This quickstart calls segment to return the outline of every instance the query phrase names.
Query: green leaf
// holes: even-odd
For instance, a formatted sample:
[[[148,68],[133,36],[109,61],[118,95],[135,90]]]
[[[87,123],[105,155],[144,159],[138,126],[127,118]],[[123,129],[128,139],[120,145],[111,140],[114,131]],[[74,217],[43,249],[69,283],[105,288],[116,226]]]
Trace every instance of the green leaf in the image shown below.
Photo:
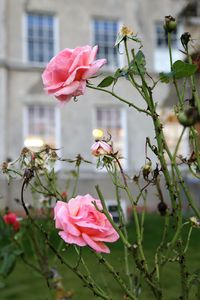
[[[139,50],[136,55],[134,60],[131,63],[130,72],[131,70],[133,74],[137,75],[141,73],[141,74],[145,74],[146,72],[146,62],[144,53],[140,50]]]
[[[111,85],[115,79],[114,77],[110,76],[109,76],[105,78],[100,82],[101,83],[97,86],[100,87],[107,87]]]
[[[192,64],[186,63],[180,60],[179,60],[175,62],[172,67],[173,71],[175,75],[175,78],[178,79],[186,77],[190,77],[192,75],[196,72],[198,67],[196,65]]]
[[[6,253],[3,257],[3,261],[0,267],[0,275],[4,276],[2,277],[7,277],[12,271],[15,265],[16,261],[16,256],[17,255],[13,254]]]
[[[170,81],[173,77],[175,73],[173,72],[172,72],[164,73],[166,72],[162,72],[158,75],[160,75],[160,81],[164,83],[169,83]]]

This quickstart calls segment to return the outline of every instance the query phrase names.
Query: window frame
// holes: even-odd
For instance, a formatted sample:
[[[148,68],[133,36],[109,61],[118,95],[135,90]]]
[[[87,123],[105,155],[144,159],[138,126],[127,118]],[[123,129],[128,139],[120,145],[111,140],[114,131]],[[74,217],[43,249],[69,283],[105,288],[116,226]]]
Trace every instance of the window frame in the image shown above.
[[[30,121],[29,114],[29,110],[28,112],[29,107],[34,106],[38,106],[49,107],[54,108],[55,112],[55,147],[56,149],[60,148],[61,142],[61,123],[60,111],[58,107],[54,105],[49,105],[41,103],[26,103],[28,104],[24,104],[23,109],[23,145],[25,140],[28,136],[32,136],[29,133],[29,119]]]
[[[26,64],[30,65],[33,67],[41,67],[43,68],[47,64],[49,60],[47,61],[42,62],[36,61],[30,61],[29,59],[28,40],[28,15],[32,14],[39,15],[48,16],[52,16],[53,18],[53,30],[54,34],[53,41],[53,57],[59,50],[59,22],[58,18],[55,14],[51,12],[35,11],[25,11],[22,18],[22,61]]]
[[[90,39],[91,45],[96,45],[100,46],[95,42],[95,28],[94,23],[95,25],[95,20],[107,22],[116,22],[117,24],[117,33],[118,33],[123,24],[121,20],[117,19],[112,19],[110,18],[106,19],[105,17],[97,16],[93,16],[90,23],[90,34],[91,38]],[[117,53],[117,60],[118,64],[116,65],[107,64],[104,66],[104,70],[109,71],[113,71],[117,68],[121,68],[123,66],[124,60],[124,55],[120,53],[119,54],[119,50]],[[114,44],[113,42],[113,46],[114,48]],[[121,51],[122,53],[125,51]],[[117,39],[117,36],[116,37]]]
[[[94,137],[92,134],[93,129],[98,128],[97,125],[97,120],[96,115],[97,117],[97,109],[118,109],[120,110],[121,118],[121,128],[123,129],[124,133],[123,141],[122,146],[122,152],[123,156],[122,165],[125,171],[128,167],[128,143],[127,124],[127,112],[126,108],[120,105],[114,105],[110,104],[106,105],[101,105],[97,104],[93,107],[92,118],[92,123],[91,140],[92,138],[91,144],[95,143],[94,142]],[[106,171],[104,167],[102,170],[102,171]],[[95,169],[96,171],[98,170],[96,169]]]
[[[159,20],[155,20],[154,25],[154,45],[153,62],[153,66],[152,66],[154,71],[159,73],[160,72],[168,72],[170,71],[170,67],[169,52],[167,45],[164,47],[165,46],[159,47],[157,45],[157,37],[156,24],[158,23],[162,24],[163,23]],[[181,37],[181,33],[184,32],[184,28],[183,23],[179,22],[177,25],[177,31],[176,33],[177,39],[176,45],[172,45],[173,55],[173,62],[177,60],[182,59],[183,55],[179,50],[181,47],[181,42],[179,38],[180,35]]]

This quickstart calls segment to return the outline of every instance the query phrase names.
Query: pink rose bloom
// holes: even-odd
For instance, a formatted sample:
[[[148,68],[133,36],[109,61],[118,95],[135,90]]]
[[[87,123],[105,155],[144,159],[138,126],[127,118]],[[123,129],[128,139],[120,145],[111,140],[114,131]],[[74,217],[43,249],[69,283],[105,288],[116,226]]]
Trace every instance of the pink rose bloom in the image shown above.
[[[108,220],[105,215],[97,210],[92,202],[95,202],[100,210],[102,207],[100,200],[95,199],[88,194],[84,196],[78,196],[75,198],[70,199],[68,203],[60,201],[57,202],[54,211],[54,216],[56,224],[56,228],[60,229],[59,234],[63,240],[67,243],[71,244],[75,244],[79,246],[84,246],[88,245],[97,252],[111,253],[109,249],[103,242],[115,242],[119,237],[118,233],[117,233]]]
[[[7,224],[13,225],[12,226],[14,230],[14,231],[18,231],[20,227],[20,224],[15,213],[9,212],[3,216],[4,222]]]
[[[96,54],[98,49],[98,45],[93,47],[86,45],[88,46],[79,47],[72,49],[67,48],[60,52],[54,57],[51,60],[48,64],[42,75],[44,87],[48,94],[52,94],[58,99],[62,101],[68,102],[72,98],[81,95],[85,93],[86,84],[86,80],[97,73],[98,70],[106,63],[106,59],[95,60]]]
[[[98,141],[96,142],[92,145],[91,150],[92,155],[97,156],[107,155],[111,154],[113,150],[111,144],[110,146],[107,142],[103,141]]]

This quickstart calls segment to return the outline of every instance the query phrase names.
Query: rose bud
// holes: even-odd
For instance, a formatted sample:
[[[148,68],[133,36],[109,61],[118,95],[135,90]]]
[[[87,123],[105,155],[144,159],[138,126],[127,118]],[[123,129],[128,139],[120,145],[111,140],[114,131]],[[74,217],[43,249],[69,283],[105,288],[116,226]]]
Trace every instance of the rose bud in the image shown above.
[[[7,224],[13,225],[12,226],[14,230],[14,231],[18,231],[20,227],[20,224],[15,213],[9,212],[3,216],[4,222]]]
[[[190,107],[184,110],[185,111],[180,111],[177,116],[180,123],[182,125],[186,127],[188,127],[192,126],[199,120],[199,116],[198,111],[195,107]]]
[[[92,145],[91,150],[92,155],[96,156],[100,156],[107,155],[111,154],[113,150],[111,145],[104,141],[97,141]]]
[[[158,204],[158,207],[157,205],[158,211],[159,211],[161,216],[165,216],[166,214],[167,208],[168,208],[166,203],[162,201]]]
[[[164,27],[166,31],[170,33],[176,30],[177,24],[176,19],[171,16],[166,16],[165,18],[165,22]]]

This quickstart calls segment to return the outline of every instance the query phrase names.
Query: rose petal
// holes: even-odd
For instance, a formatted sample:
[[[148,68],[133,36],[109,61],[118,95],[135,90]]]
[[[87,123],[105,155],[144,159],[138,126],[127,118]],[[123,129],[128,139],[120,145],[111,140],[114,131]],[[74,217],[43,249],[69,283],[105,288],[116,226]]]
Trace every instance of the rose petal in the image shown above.
[[[90,66],[92,67],[88,68],[90,69],[86,71],[83,76],[82,79],[87,79],[96,74],[99,69],[106,63],[106,59],[100,59],[96,61],[95,61],[93,65]]]
[[[70,85],[69,85],[62,88],[55,93],[55,96],[58,97],[62,95],[73,95],[73,94],[79,86],[79,82],[77,81],[72,82]]]
[[[112,234],[107,236],[99,237],[101,236],[95,237],[93,237],[93,240],[96,241],[113,242],[114,242],[118,240],[119,238],[119,236],[117,232],[116,231]]]
[[[98,46],[96,44],[92,49],[89,59],[89,64],[92,64],[96,56],[98,50]]]
[[[71,244],[75,244],[81,246],[86,246],[86,243],[82,237],[80,235],[79,237],[73,236],[63,231],[60,231],[59,234],[63,240],[67,243]]]
[[[110,250],[109,249],[104,243],[95,241],[91,239],[88,235],[83,233],[82,236],[85,242],[93,249],[97,252],[110,253]]]

